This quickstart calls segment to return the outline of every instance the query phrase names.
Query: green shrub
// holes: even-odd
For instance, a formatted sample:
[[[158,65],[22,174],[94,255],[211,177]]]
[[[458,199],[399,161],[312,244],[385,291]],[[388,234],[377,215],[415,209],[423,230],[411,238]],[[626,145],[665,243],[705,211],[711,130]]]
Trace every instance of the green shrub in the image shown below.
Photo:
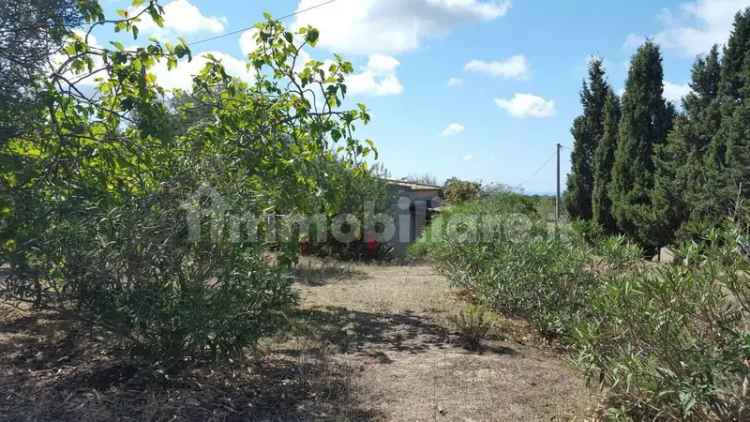
[[[578,350],[578,360],[593,379],[598,379],[609,388],[613,414],[636,419],[679,420],[745,420],[749,417],[747,385],[750,372],[747,359],[750,355],[750,285],[747,260],[738,253],[730,231],[723,238],[715,231],[706,246],[688,245],[680,251],[690,265],[668,266],[637,266],[625,271],[608,271],[601,284],[590,296],[591,315],[578,323],[573,341]]]
[[[153,39],[136,52],[126,52],[118,41],[110,49],[88,44],[89,38],[73,33],[56,52],[55,71],[34,75],[36,102],[28,129],[0,143],[0,205],[0,266],[9,268],[10,278],[0,281],[0,300],[31,301],[35,306],[62,308],[66,316],[79,318],[115,333],[142,356],[174,362],[189,358],[227,356],[277,330],[285,321],[285,313],[294,302],[290,282],[281,269],[295,260],[300,245],[287,241],[257,243],[234,238],[240,229],[222,230],[193,239],[190,220],[180,205],[203,185],[215,189],[229,208],[209,216],[215,221],[231,216],[230,226],[244,217],[329,211],[336,204],[336,190],[327,185],[329,165],[358,174],[375,144],[353,137],[356,126],[371,119],[365,105],[343,110],[346,75],[354,71],[351,64],[338,56],[327,62],[313,61],[296,67],[302,47],[315,47],[320,33],[312,27],[297,28],[294,35],[268,14],[256,33],[257,50],[248,55],[248,70],[256,76],[250,83],[229,75],[219,59],[211,56],[193,78],[189,95],[176,94],[170,106],[163,100],[174,95],[158,85],[153,66],[164,62],[171,70],[191,54],[185,41],[164,45]],[[103,24],[138,38],[137,17],[149,15],[158,23],[163,12],[156,1],[142,3],[135,13],[108,20],[97,1],[76,2],[89,30]],[[82,96],[79,84],[96,79],[96,96]],[[273,251],[276,265],[266,264],[264,254]]]
[[[324,183],[320,206],[326,218],[331,222],[337,217],[349,214],[354,216],[362,223],[362,227],[354,228],[355,232],[354,240],[350,242],[342,242],[334,238],[329,227],[325,237],[325,241],[318,241],[314,238],[309,238],[309,253],[324,257],[334,257],[341,260],[351,261],[370,260],[387,260],[393,258],[392,248],[388,245],[383,243],[369,243],[368,233],[383,229],[378,227],[369,227],[364,224],[369,221],[373,221],[370,217],[377,214],[390,214],[394,201],[394,192],[389,189],[384,180],[376,176],[373,170],[352,169],[342,162],[334,161],[326,164],[326,178]],[[313,227],[310,234],[316,233],[317,228]]]
[[[75,308],[80,319],[106,329],[120,338],[136,354],[154,360],[176,362],[191,358],[217,358],[230,356],[263,337],[274,333],[286,324],[286,314],[295,301],[290,278],[279,269],[268,265],[261,254],[262,245],[252,242],[235,241],[225,229],[220,236],[212,235],[206,222],[199,238],[191,239],[189,220],[180,204],[188,194],[177,185],[106,211],[99,211],[92,207],[85,212],[67,215],[51,228],[39,250],[39,260],[52,266],[38,271],[39,276],[32,285],[18,280],[16,294],[35,294],[34,285],[45,286],[47,305]]]
[[[591,245],[595,245],[606,238],[603,228],[593,221],[579,220],[570,221],[570,228],[581,238]]]
[[[480,347],[482,339],[486,338],[488,334],[496,325],[496,319],[494,314],[485,307],[481,305],[470,304],[457,313],[449,317],[450,321],[459,331],[463,342],[469,350],[476,350]]]
[[[466,181],[458,179],[454,177],[449,179],[446,181],[442,191],[446,201],[451,204],[459,204],[468,201],[477,199],[480,195],[482,191],[481,183]]]
[[[466,241],[466,236],[438,236],[428,233],[413,250],[431,257],[438,267],[455,285],[470,289],[479,300],[499,311],[527,317],[543,334],[556,336],[568,345],[591,381],[598,380],[608,393],[608,418],[627,420],[741,421],[750,418],[750,275],[750,263],[745,255],[748,230],[735,223],[724,230],[707,233],[705,242],[686,245],[680,250],[681,263],[667,266],[642,261],[643,251],[622,237],[604,238],[589,235],[591,231],[561,229],[557,236],[524,205],[523,198],[509,194],[460,206],[440,217],[441,225],[461,214],[460,220],[471,221],[467,216],[480,215],[480,222],[492,216],[500,221],[498,230],[478,241]]]
[[[585,271],[590,253],[587,247],[571,246],[580,243],[578,238],[568,235],[556,236],[530,200],[518,194],[505,193],[455,207],[437,219],[425,237],[412,247],[412,254],[425,254],[435,260],[436,266],[458,287],[470,289],[488,305],[502,312],[527,317],[546,335],[561,335],[570,325],[566,322],[584,307],[593,276]],[[450,231],[449,226],[458,227]]]

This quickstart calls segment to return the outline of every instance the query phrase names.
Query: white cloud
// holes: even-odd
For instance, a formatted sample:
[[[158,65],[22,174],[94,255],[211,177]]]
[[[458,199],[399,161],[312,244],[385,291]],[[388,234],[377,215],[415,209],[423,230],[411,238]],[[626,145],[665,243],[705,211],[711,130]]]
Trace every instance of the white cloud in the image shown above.
[[[295,64],[295,72],[299,72],[304,69],[305,65],[310,61],[313,60],[312,56],[308,52],[304,50],[300,50],[297,57]],[[327,67],[329,62],[325,62]]]
[[[425,39],[446,33],[452,28],[463,23],[489,21],[505,15],[510,7],[510,1],[461,0],[347,0],[309,10],[297,16],[293,28],[311,24],[320,30],[320,46],[343,53],[368,54],[385,52],[391,54],[399,53],[416,49]],[[297,11],[310,8],[320,4],[320,0],[299,0]]]
[[[239,78],[247,82],[252,82],[255,77],[255,73],[247,69],[245,62],[225,53],[217,51],[207,51],[194,56],[192,61],[183,60],[179,62],[176,68],[169,70],[164,62],[157,63],[151,70],[156,77],[158,84],[167,89],[181,89],[186,91],[190,91],[192,87],[193,77],[198,74],[208,61],[207,55],[212,55],[222,62],[228,74]]]
[[[655,35],[654,40],[665,48],[671,48],[679,50],[686,55],[691,56],[707,53],[714,44],[724,44],[727,40],[732,28],[735,14],[740,11],[750,6],[750,0],[696,0],[682,3],[676,13],[668,9],[663,10],[661,18],[667,28]]]
[[[361,73],[351,75],[346,78],[346,83],[349,93],[353,95],[371,95],[378,96],[397,95],[403,93],[403,87],[395,72],[396,68],[401,64],[395,58],[380,54],[374,54],[369,57],[368,64]]]
[[[463,79],[452,77],[450,77],[447,83],[448,87],[455,87],[462,86],[464,81],[463,80]]]
[[[685,84],[685,85],[676,84],[668,81],[664,81],[664,97],[675,105],[679,107],[682,103],[682,98],[684,97],[692,91],[689,85]]]
[[[253,28],[244,32],[240,35],[239,42],[240,49],[244,55],[248,55],[256,50],[258,46],[256,41],[256,37],[259,31],[257,28]]]
[[[647,37],[639,34],[632,33],[627,35],[626,39],[623,45],[623,49],[632,50],[636,49],[647,41]]]
[[[676,106],[681,106],[683,98],[692,91],[691,87],[687,84],[679,84],[673,83],[669,81],[664,81],[664,88],[663,95],[665,99],[671,102]],[[626,89],[624,87],[616,91],[618,96],[622,97],[626,93]]]
[[[464,155],[463,160],[466,161],[470,161],[474,159],[472,158],[474,158],[472,154],[466,154],[468,155]]]
[[[511,79],[524,79],[528,77],[529,67],[527,58],[523,55],[516,55],[506,60],[489,62],[478,60],[473,60],[467,63],[464,69],[467,71],[483,73],[496,77],[501,77]]]
[[[393,57],[381,54],[374,54],[369,57],[368,69],[376,73],[390,73],[394,71],[400,64],[398,60]]]
[[[464,126],[458,123],[450,123],[441,133],[441,135],[445,137],[458,135],[464,132],[465,128]]]
[[[146,13],[141,17],[141,21],[137,25],[142,32],[160,32],[164,30],[172,30],[181,34],[201,32],[219,33],[223,32],[226,19],[222,17],[206,16],[201,13],[200,9],[187,0],[174,0],[164,5],[164,25],[161,29]],[[128,9],[131,14],[141,11],[142,7]]]
[[[526,118],[530,117],[537,118],[553,117],[556,112],[556,106],[554,101],[545,99],[541,97],[530,94],[526,94],[516,93],[511,100],[506,99],[496,98],[495,102],[497,106],[505,110],[514,117],[519,118]]]

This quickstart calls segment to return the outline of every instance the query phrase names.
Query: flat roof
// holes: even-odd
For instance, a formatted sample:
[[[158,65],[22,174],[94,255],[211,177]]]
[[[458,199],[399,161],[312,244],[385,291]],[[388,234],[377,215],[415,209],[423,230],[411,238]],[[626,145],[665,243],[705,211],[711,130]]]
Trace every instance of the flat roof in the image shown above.
[[[402,180],[388,179],[381,179],[391,186],[395,186],[405,188],[416,191],[426,191],[439,190],[443,188],[435,185],[424,184],[406,181]]]

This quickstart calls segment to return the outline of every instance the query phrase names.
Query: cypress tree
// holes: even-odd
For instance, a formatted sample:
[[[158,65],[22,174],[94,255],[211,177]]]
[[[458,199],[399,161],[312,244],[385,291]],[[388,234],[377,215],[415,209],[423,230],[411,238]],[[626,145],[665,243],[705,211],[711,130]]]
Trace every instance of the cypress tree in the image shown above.
[[[563,200],[569,216],[572,219],[586,219],[587,209],[588,204],[587,195],[588,191],[586,181],[589,168],[583,147],[586,137],[586,119],[582,116],[577,116],[573,122],[571,130],[571,134],[574,140],[573,150],[571,154],[571,171],[568,175],[566,183],[566,188]],[[584,82],[584,93],[588,88]]]
[[[714,46],[706,57],[697,59],[692,70],[691,92],[683,99],[684,113],[676,119],[674,128],[670,135],[666,144],[657,154],[657,171],[652,199],[663,242],[673,241],[676,236],[683,239],[696,237],[704,231],[706,221],[710,221],[714,214],[712,192],[705,188],[709,182],[709,174],[706,170],[705,163],[710,142],[718,131],[721,119],[718,97],[721,70],[718,47]]]
[[[656,147],[663,144],[671,128],[675,113],[674,108],[663,99],[663,78],[662,57],[659,47],[648,40],[633,57],[626,84],[626,90],[622,100],[622,114],[618,134],[618,145],[613,168],[611,194],[613,213],[620,229],[648,250],[653,251],[660,245],[659,235],[654,231],[659,228],[652,209],[651,192],[654,186],[654,175],[655,169],[654,152]]]
[[[604,112],[603,135],[596,149],[594,159],[594,186],[592,195],[593,221],[601,227],[609,234],[617,233],[617,226],[612,211],[612,204],[609,194],[611,185],[612,169],[615,158],[615,153],[617,148],[619,123],[621,114],[620,109],[620,101],[616,94],[610,90],[605,103]]]
[[[702,113],[710,107],[716,100],[719,94],[722,70],[719,55],[719,47],[715,44],[706,57],[699,57],[693,67],[691,74],[691,92],[684,98],[684,106],[687,116],[694,121],[703,119]],[[702,142],[704,145],[707,141],[705,139]]]
[[[588,72],[588,82],[584,81],[581,93],[581,102],[583,106],[583,114],[575,119],[571,132],[574,139],[574,147],[571,157],[572,169],[567,181],[567,190],[565,200],[565,204],[570,216],[578,219],[589,220],[593,218],[592,197],[594,185],[594,156],[598,143],[604,132],[604,107],[610,88],[605,79],[605,73],[601,59],[593,59],[590,64]]]
[[[748,58],[750,54],[750,8],[738,12],[735,18],[733,30],[725,47],[722,62],[720,89],[720,94],[723,98],[722,100],[731,104],[746,98],[748,82],[747,68],[748,64]]]
[[[726,144],[726,158],[722,188],[720,192],[722,201],[719,205],[723,204],[731,211],[736,204],[736,199],[750,199],[750,104],[746,101],[742,101],[731,114],[722,119],[722,127],[719,132]]]
[[[731,212],[738,197],[750,198],[750,114],[748,102],[750,98],[750,9],[746,9],[736,15],[732,33],[725,47],[721,63],[721,76],[718,95],[721,121],[719,129],[711,142],[709,156],[706,164],[709,174],[706,196],[712,205],[711,217],[718,222],[721,218]]]

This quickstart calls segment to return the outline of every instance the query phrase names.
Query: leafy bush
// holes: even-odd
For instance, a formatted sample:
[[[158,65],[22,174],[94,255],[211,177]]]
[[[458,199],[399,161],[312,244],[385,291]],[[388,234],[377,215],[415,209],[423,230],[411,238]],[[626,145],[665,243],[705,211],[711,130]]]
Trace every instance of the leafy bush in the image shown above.
[[[319,243],[316,239],[301,239],[309,242],[309,252],[321,256],[330,256],[345,260],[385,260],[393,257],[391,248],[386,244],[372,241],[374,232],[383,228],[366,226],[371,216],[382,213],[390,215],[395,200],[393,191],[388,188],[384,180],[377,178],[372,169],[351,169],[343,163],[337,161],[326,164],[326,178],[322,185],[322,195],[320,208],[328,221],[333,221],[338,217],[349,214],[357,218],[362,225],[358,227],[349,227],[355,231],[352,242],[343,242],[335,239],[329,228],[324,241]],[[311,227],[310,234],[317,233],[317,227]]]
[[[736,238],[731,230],[722,235],[713,231],[706,246],[686,245],[681,252],[689,264],[657,267],[632,266],[626,271],[609,271],[590,297],[591,315],[577,324],[573,341],[578,350],[578,360],[591,376],[610,388],[612,415],[640,419],[679,420],[747,420],[750,416],[748,385],[750,373],[750,272],[748,261],[736,252]]]
[[[450,320],[460,332],[462,340],[470,350],[476,350],[480,347],[481,342],[496,325],[496,319],[493,313],[485,307],[481,305],[469,304],[459,312],[450,316]]]
[[[500,228],[468,242],[464,232],[446,237],[428,233],[413,249],[434,259],[437,266],[455,285],[470,289],[479,300],[499,311],[521,315],[527,318],[544,334],[557,336],[568,345],[590,380],[598,380],[608,392],[610,409],[607,418],[629,420],[708,420],[739,421],[749,419],[750,357],[750,263],[743,251],[748,239],[747,230],[738,224],[707,234],[705,243],[685,245],[679,253],[683,260],[675,265],[667,266],[642,261],[643,251],[620,237],[600,239],[564,229],[556,237],[547,226],[538,220],[523,198],[509,194],[460,206],[440,217],[443,226],[451,219],[474,221],[474,214],[483,222],[494,215]]]
[[[465,181],[455,178],[451,178],[446,181],[442,191],[447,202],[451,204],[458,204],[467,201],[473,200],[479,197],[483,188],[480,183]]]
[[[570,228],[580,237],[592,246],[606,238],[606,236],[601,226],[592,221],[580,220],[575,220],[570,223]]]
[[[69,214],[57,221],[45,235],[38,252],[47,268],[38,268],[36,279],[12,278],[17,298],[37,293],[31,286],[44,286],[45,303],[50,306],[74,306],[80,319],[100,326],[115,334],[138,354],[156,360],[176,362],[189,358],[216,358],[229,356],[254,343],[261,337],[272,334],[286,324],[286,315],[295,301],[290,278],[279,269],[268,265],[262,257],[262,243],[236,241],[225,229],[218,236],[211,233],[209,222],[204,222],[202,236],[191,240],[191,227],[181,204],[192,190],[192,186],[173,183],[161,191],[105,211],[90,209]],[[235,196],[235,206],[245,200],[245,196]],[[227,201],[233,197],[226,195],[222,198]]]
[[[294,34],[270,16],[256,27],[257,49],[247,57],[255,78],[249,83],[228,75],[220,60],[207,55],[205,66],[194,77],[190,95],[176,95],[171,107],[163,102],[168,93],[158,85],[153,66],[163,63],[171,70],[191,54],[184,40],[176,44],[151,39],[145,47],[127,50],[117,40],[104,47],[90,45],[87,31],[68,31],[63,48],[55,50],[54,71],[35,80],[40,98],[32,124],[19,135],[0,143],[0,156],[5,164],[0,170],[0,265],[10,267],[10,279],[0,282],[0,300],[30,301],[36,306],[58,308],[116,334],[143,356],[173,361],[202,356],[219,358],[230,355],[283,325],[286,311],[294,302],[289,280],[282,272],[296,257],[299,245],[284,241],[273,244],[277,266],[264,263],[269,244],[236,238],[239,226],[193,237],[196,225],[181,205],[203,186],[214,189],[228,208],[215,208],[208,217],[214,224],[229,219],[230,226],[246,217],[313,212],[330,205],[319,193],[325,189],[327,167],[334,164],[354,173],[361,171],[364,157],[375,150],[372,142],[354,138],[355,124],[370,120],[365,105],[342,111],[346,88],[344,82],[354,67],[339,56],[325,63],[313,60],[299,66],[300,51],[316,44],[320,33],[311,27],[298,28]],[[118,31],[137,37],[139,20],[147,16],[158,25],[163,24],[163,10],[157,2],[132,1],[136,11],[108,20],[97,1],[75,2],[89,27],[111,24]],[[82,95],[81,81],[96,81],[96,95]]]
[[[534,203],[527,198],[515,193],[503,193],[484,199],[457,206],[439,216],[423,238],[413,246],[411,252],[416,255],[426,255],[434,259],[438,269],[445,273],[456,286],[472,290],[483,302],[499,311],[528,318],[544,333],[550,335],[563,335],[569,325],[567,321],[583,308],[587,299],[588,290],[595,278],[584,270],[588,264],[589,250],[585,247],[571,247],[579,239],[556,235],[547,227],[548,223],[538,213]]]

